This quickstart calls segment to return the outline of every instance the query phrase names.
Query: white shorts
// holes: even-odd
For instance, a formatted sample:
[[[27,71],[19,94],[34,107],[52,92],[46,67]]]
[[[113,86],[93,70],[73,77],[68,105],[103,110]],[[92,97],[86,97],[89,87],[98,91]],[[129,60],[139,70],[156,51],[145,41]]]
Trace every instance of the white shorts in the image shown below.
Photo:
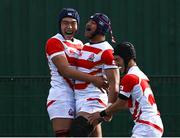
[[[93,113],[95,112],[104,110],[107,106],[108,100],[107,98],[102,99],[96,98],[89,98],[85,99],[87,98],[83,99],[82,97],[82,100],[77,100],[76,103],[76,115],[78,112],[82,112]]]
[[[63,101],[53,100],[48,100],[47,103],[47,109],[50,119],[51,120],[55,118],[69,118],[73,119],[75,115],[75,102],[71,101],[61,102]]]
[[[137,122],[133,128],[132,132],[132,136],[130,137],[134,138],[138,138],[151,137],[158,137],[158,138],[162,137],[162,135],[163,133],[151,126],[144,124],[138,123]]]

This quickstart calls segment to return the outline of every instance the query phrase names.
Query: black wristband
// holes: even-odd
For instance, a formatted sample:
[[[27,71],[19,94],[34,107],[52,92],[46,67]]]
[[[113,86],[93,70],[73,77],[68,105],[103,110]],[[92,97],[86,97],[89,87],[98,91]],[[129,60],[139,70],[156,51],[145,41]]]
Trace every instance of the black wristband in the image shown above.
[[[123,100],[128,100],[129,98],[119,93],[118,97]]]
[[[102,117],[107,116],[107,114],[105,110],[104,110],[100,112],[100,116]]]

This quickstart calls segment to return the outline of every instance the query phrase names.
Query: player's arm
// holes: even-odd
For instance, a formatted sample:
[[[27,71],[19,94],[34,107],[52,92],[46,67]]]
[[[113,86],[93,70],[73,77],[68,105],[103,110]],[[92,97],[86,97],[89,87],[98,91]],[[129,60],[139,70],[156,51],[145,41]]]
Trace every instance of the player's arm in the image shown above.
[[[128,100],[130,99],[131,93],[135,85],[139,82],[137,77],[133,75],[128,75],[130,74],[126,75],[122,78],[121,83],[121,89],[118,95],[118,98],[115,103],[114,103],[106,109],[100,112],[98,112],[94,113],[89,116],[89,120],[91,124],[95,124],[96,125],[97,120],[104,118],[107,121],[109,121],[109,116],[111,116],[115,113],[123,109],[129,108],[128,107]]]
[[[63,43],[55,38],[52,38],[48,40],[46,44],[46,52],[50,57],[52,61],[55,65],[57,67],[58,71],[63,77],[67,77],[70,78],[87,82],[92,82],[95,86],[100,87],[106,87],[107,84],[106,84],[102,78],[87,74],[74,69],[70,67],[68,61],[64,52],[65,49],[64,48]]]
[[[103,117],[112,115],[117,112],[121,110],[129,108],[128,107],[128,100],[127,102],[128,98],[127,99],[123,98],[123,99],[119,97],[118,97],[115,103],[114,103],[105,110],[101,112],[100,111],[100,116]]]
[[[104,68],[105,74],[107,78],[107,80],[109,84],[108,102],[111,103],[115,102],[117,97],[117,95],[119,91],[119,87],[120,77],[119,70],[117,66],[116,67],[113,54],[113,50],[109,49],[109,50],[104,51],[101,57],[103,62],[104,62]]]
[[[121,97],[118,97],[116,101],[110,106],[104,110],[100,112],[96,112],[90,115],[89,115],[88,119],[91,125],[92,123],[95,127],[97,124],[97,120],[102,120],[102,119],[106,121],[110,121],[111,120],[111,116],[115,113],[123,109],[125,109],[129,106],[128,105],[127,99],[129,98],[125,99],[123,98],[122,100]]]
[[[58,55],[52,58],[53,63],[55,64],[58,69],[59,72],[62,76],[74,79],[79,80],[85,81],[92,82],[94,81],[94,77],[91,75],[89,75],[85,73],[81,72],[70,67],[70,64],[68,62],[65,54],[62,54]]]
[[[105,110],[100,113],[99,115],[102,117],[106,116],[111,115],[116,112],[120,110],[128,108],[128,100],[130,99],[131,93],[135,85],[138,84],[139,80],[138,79],[135,75],[129,74],[127,75],[126,75],[122,78],[121,83],[121,89],[118,95],[118,98],[115,103],[110,106]]]
[[[99,87],[103,85],[101,84],[105,85],[107,84],[104,84],[104,80],[102,78],[91,75],[90,75],[86,73],[81,72],[70,67],[70,66],[67,59],[65,54],[61,54],[59,55],[58,55],[52,58],[53,63],[54,63],[58,70],[61,75],[65,77],[71,78],[77,80],[79,80],[87,82],[92,82],[95,86]],[[104,87],[106,86],[102,86]]]
[[[118,92],[119,92],[119,81],[120,83],[119,70],[114,68],[112,69],[106,69],[105,71],[105,75],[106,75],[109,86],[108,99],[108,103],[114,103],[116,101]]]

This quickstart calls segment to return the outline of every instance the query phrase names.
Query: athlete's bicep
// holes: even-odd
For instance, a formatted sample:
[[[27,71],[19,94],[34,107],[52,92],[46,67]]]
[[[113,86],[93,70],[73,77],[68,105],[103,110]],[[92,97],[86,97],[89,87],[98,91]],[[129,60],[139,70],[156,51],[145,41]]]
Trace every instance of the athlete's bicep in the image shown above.
[[[68,62],[67,58],[65,54],[60,54],[55,56],[52,58],[52,60],[53,62],[57,68],[59,72],[63,74],[64,71],[68,68],[70,64]]]

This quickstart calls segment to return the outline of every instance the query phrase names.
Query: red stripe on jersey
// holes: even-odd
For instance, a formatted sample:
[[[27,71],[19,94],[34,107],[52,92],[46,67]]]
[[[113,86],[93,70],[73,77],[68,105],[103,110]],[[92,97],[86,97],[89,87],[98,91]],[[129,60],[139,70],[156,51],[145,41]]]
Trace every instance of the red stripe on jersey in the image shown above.
[[[137,119],[137,113],[139,106],[139,104],[136,100],[135,104],[135,108],[132,116],[134,120]]]
[[[72,80],[67,79],[69,78],[63,77],[70,87],[70,89],[71,87],[73,91],[74,90],[74,86],[72,82],[70,81]]]
[[[70,47],[80,50],[83,48],[82,44],[74,44],[66,41],[62,41],[69,47]]]
[[[102,50],[101,49],[90,46],[85,45],[82,50],[85,51],[91,52],[97,54],[101,52]]]
[[[86,100],[90,101],[97,100],[99,103],[105,107],[107,107],[107,106],[101,99],[97,98],[89,98]]]
[[[78,59],[77,64],[78,67],[82,67],[87,69],[91,69],[96,66],[99,65],[103,64],[102,63],[102,61],[100,61],[94,62],[82,59]]]
[[[154,97],[151,93],[148,97],[148,100],[151,105],[156,104]]]
[[[51,38],[47,41],[46,46],[46,52],[49,56],[57,52],[58,52],[64,51],[64,46],[61,41],[55,38]]]
[[[128,106],[130,109],[133,105],[132,104],[132,99],[128,99]]]
[[[133,87],[139,83],[139,79],[136,75],[130,74],[128,74],[124,76],[121,81],[122,89],[122,91],[129,93],[132,91]]]
[[[157,125],[148,121],[142,120],[137,120],[136,122],[149,125],[160,131],[162,134],[164,130],[160,127]]]
[[[52,100],[47,103],[47,108],[55,102],[57,100]]]
[[[93,75],[97,75],[95,74],[102,72],[102,69],[101,68],[95,71],[93,71],[87,74]]]
[[[160,116],[160,112],[158,110],[157,112],[159,112],[156,114]]]
[[[113,50],[109,49],[107,50],[105,50],[102,55],[101,58],[101,59],[103,62],[104,63],[107,65],[115,65],[114,57],[113,54]]]
[[[75,87],[73,88],[81,90],[79,89],[85,89],[88,85],[89,84],[91,83],[82,83],[80,84],[75,84]]]
[[[71,57],[70,57],[67,55],[66,54],[67,59],[70,64],[70,65],[75,66],[76,66],[77,60],[77,58]]]
[[[138,115],[137,114],[137,119],[139,119],[139,118],[142,113],[141,109]]]
[[[88,82],[85,83],[75,84],[75,89],[84,89],[91,83],[86,83]],[[98,73],[102,72],[102,69],[99,69],[90,73],[87,74],[94,75]]]
[[[146,88],[149,88],[149,85],[147,80],[143,80],[142,78],[140,85],[143,91],[144,92]]]

